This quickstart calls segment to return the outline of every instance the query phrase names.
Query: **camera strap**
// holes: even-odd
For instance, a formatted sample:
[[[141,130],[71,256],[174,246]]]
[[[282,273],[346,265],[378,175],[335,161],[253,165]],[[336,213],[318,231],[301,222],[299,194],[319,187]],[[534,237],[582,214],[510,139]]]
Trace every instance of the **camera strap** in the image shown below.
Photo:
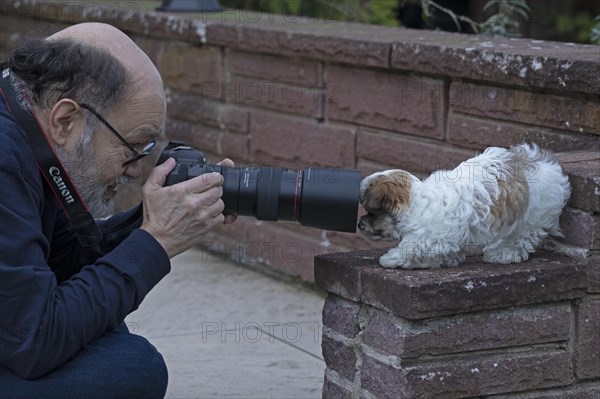
[[[0,93],[4,99],[8,109],[26,133],[40,172],[46,182],[59,202],[82,246],[89,247],[98,244],[102,238],[102,234],[86,207],[64,168],[50,144],[48,137],[29,106],[24,109],[19,103],[10,77],[11,71],[8,69],[4,69],[0,81]],[[26,95],[21,92],[22,97]]]

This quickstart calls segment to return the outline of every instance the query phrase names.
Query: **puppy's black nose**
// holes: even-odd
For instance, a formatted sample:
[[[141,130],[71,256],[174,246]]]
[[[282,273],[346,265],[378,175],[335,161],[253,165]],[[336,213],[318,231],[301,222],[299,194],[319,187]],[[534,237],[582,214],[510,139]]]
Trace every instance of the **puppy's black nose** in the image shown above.
[[[366,224],[363,218],[361,218],[359,222],[358,226],[360,230],[364,230],[366,228]]]

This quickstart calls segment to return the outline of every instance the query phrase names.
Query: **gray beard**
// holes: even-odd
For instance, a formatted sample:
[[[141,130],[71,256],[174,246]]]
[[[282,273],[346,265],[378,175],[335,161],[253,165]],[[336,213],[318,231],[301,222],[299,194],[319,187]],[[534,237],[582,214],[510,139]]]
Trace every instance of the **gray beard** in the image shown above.
[[[112,199],[107,201],[103,200],[103,195],[108,186],[100,182],[101,171],[91,144],[86,145],[82,142],[77,148],[74,154],[69,153],[60,147],[56,147],[55,151],[88,210],[95,219],[103,218],[110,215],[114,212],[114,202]]]

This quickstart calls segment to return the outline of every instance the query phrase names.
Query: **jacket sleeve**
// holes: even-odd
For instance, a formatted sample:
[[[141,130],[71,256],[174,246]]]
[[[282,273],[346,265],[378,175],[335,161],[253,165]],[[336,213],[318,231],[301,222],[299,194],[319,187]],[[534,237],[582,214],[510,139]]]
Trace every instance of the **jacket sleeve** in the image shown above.
[[[24,168],[20,147],[8,144],[3,136],[0,145],[0,244],[0,363],[23,378],[36,378],[44,375],[74,356],[78,351],[123,320],[126,315],[137,308],[145,296],[170,270],[170,262],[164,250],[156,240],[143,230],[132,228],[128,235],[109,252],[99,257],[92,263],[81,267],[79,272],[60,284],[48,264],[50,247],[41,218],[44,206],[43,189],[33,176],[39,172]]]
[[[95,263],[97,259],[113,250],[136,229],[141,226],[143,217],[142,204],[127,211],[118,213],[105,220],[95,220],[103,236],[101,242],[93,247],[82,247],[69,222],[63,210],[59,206],[56,212],[55,227],[52,235],[49,264],[57,277],[59,283],[69,278],[80,271],[83,265]]]

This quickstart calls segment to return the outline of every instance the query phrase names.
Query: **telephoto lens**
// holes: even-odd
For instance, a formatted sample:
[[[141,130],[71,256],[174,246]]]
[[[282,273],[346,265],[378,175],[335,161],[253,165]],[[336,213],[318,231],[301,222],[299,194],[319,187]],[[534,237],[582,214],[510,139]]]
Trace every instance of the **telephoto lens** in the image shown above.
[[[303,226],[343,232],[356,232],[360,184],[360,171],[332,168],[310,167],[302,170],[271,167],[247,167],[231,168],[205,163],[205,157],[203,153],[184,144],[173,142],[165,148],[158,161],[159,165],[172,156],[178,163],[167,178],[165,185],[172,185],[211,172],[218,172],[224,177],[222,199],[225,205],[224,213],[243,216],[252,216],[259,220],[272,221],[287,221],[298,222]]]

